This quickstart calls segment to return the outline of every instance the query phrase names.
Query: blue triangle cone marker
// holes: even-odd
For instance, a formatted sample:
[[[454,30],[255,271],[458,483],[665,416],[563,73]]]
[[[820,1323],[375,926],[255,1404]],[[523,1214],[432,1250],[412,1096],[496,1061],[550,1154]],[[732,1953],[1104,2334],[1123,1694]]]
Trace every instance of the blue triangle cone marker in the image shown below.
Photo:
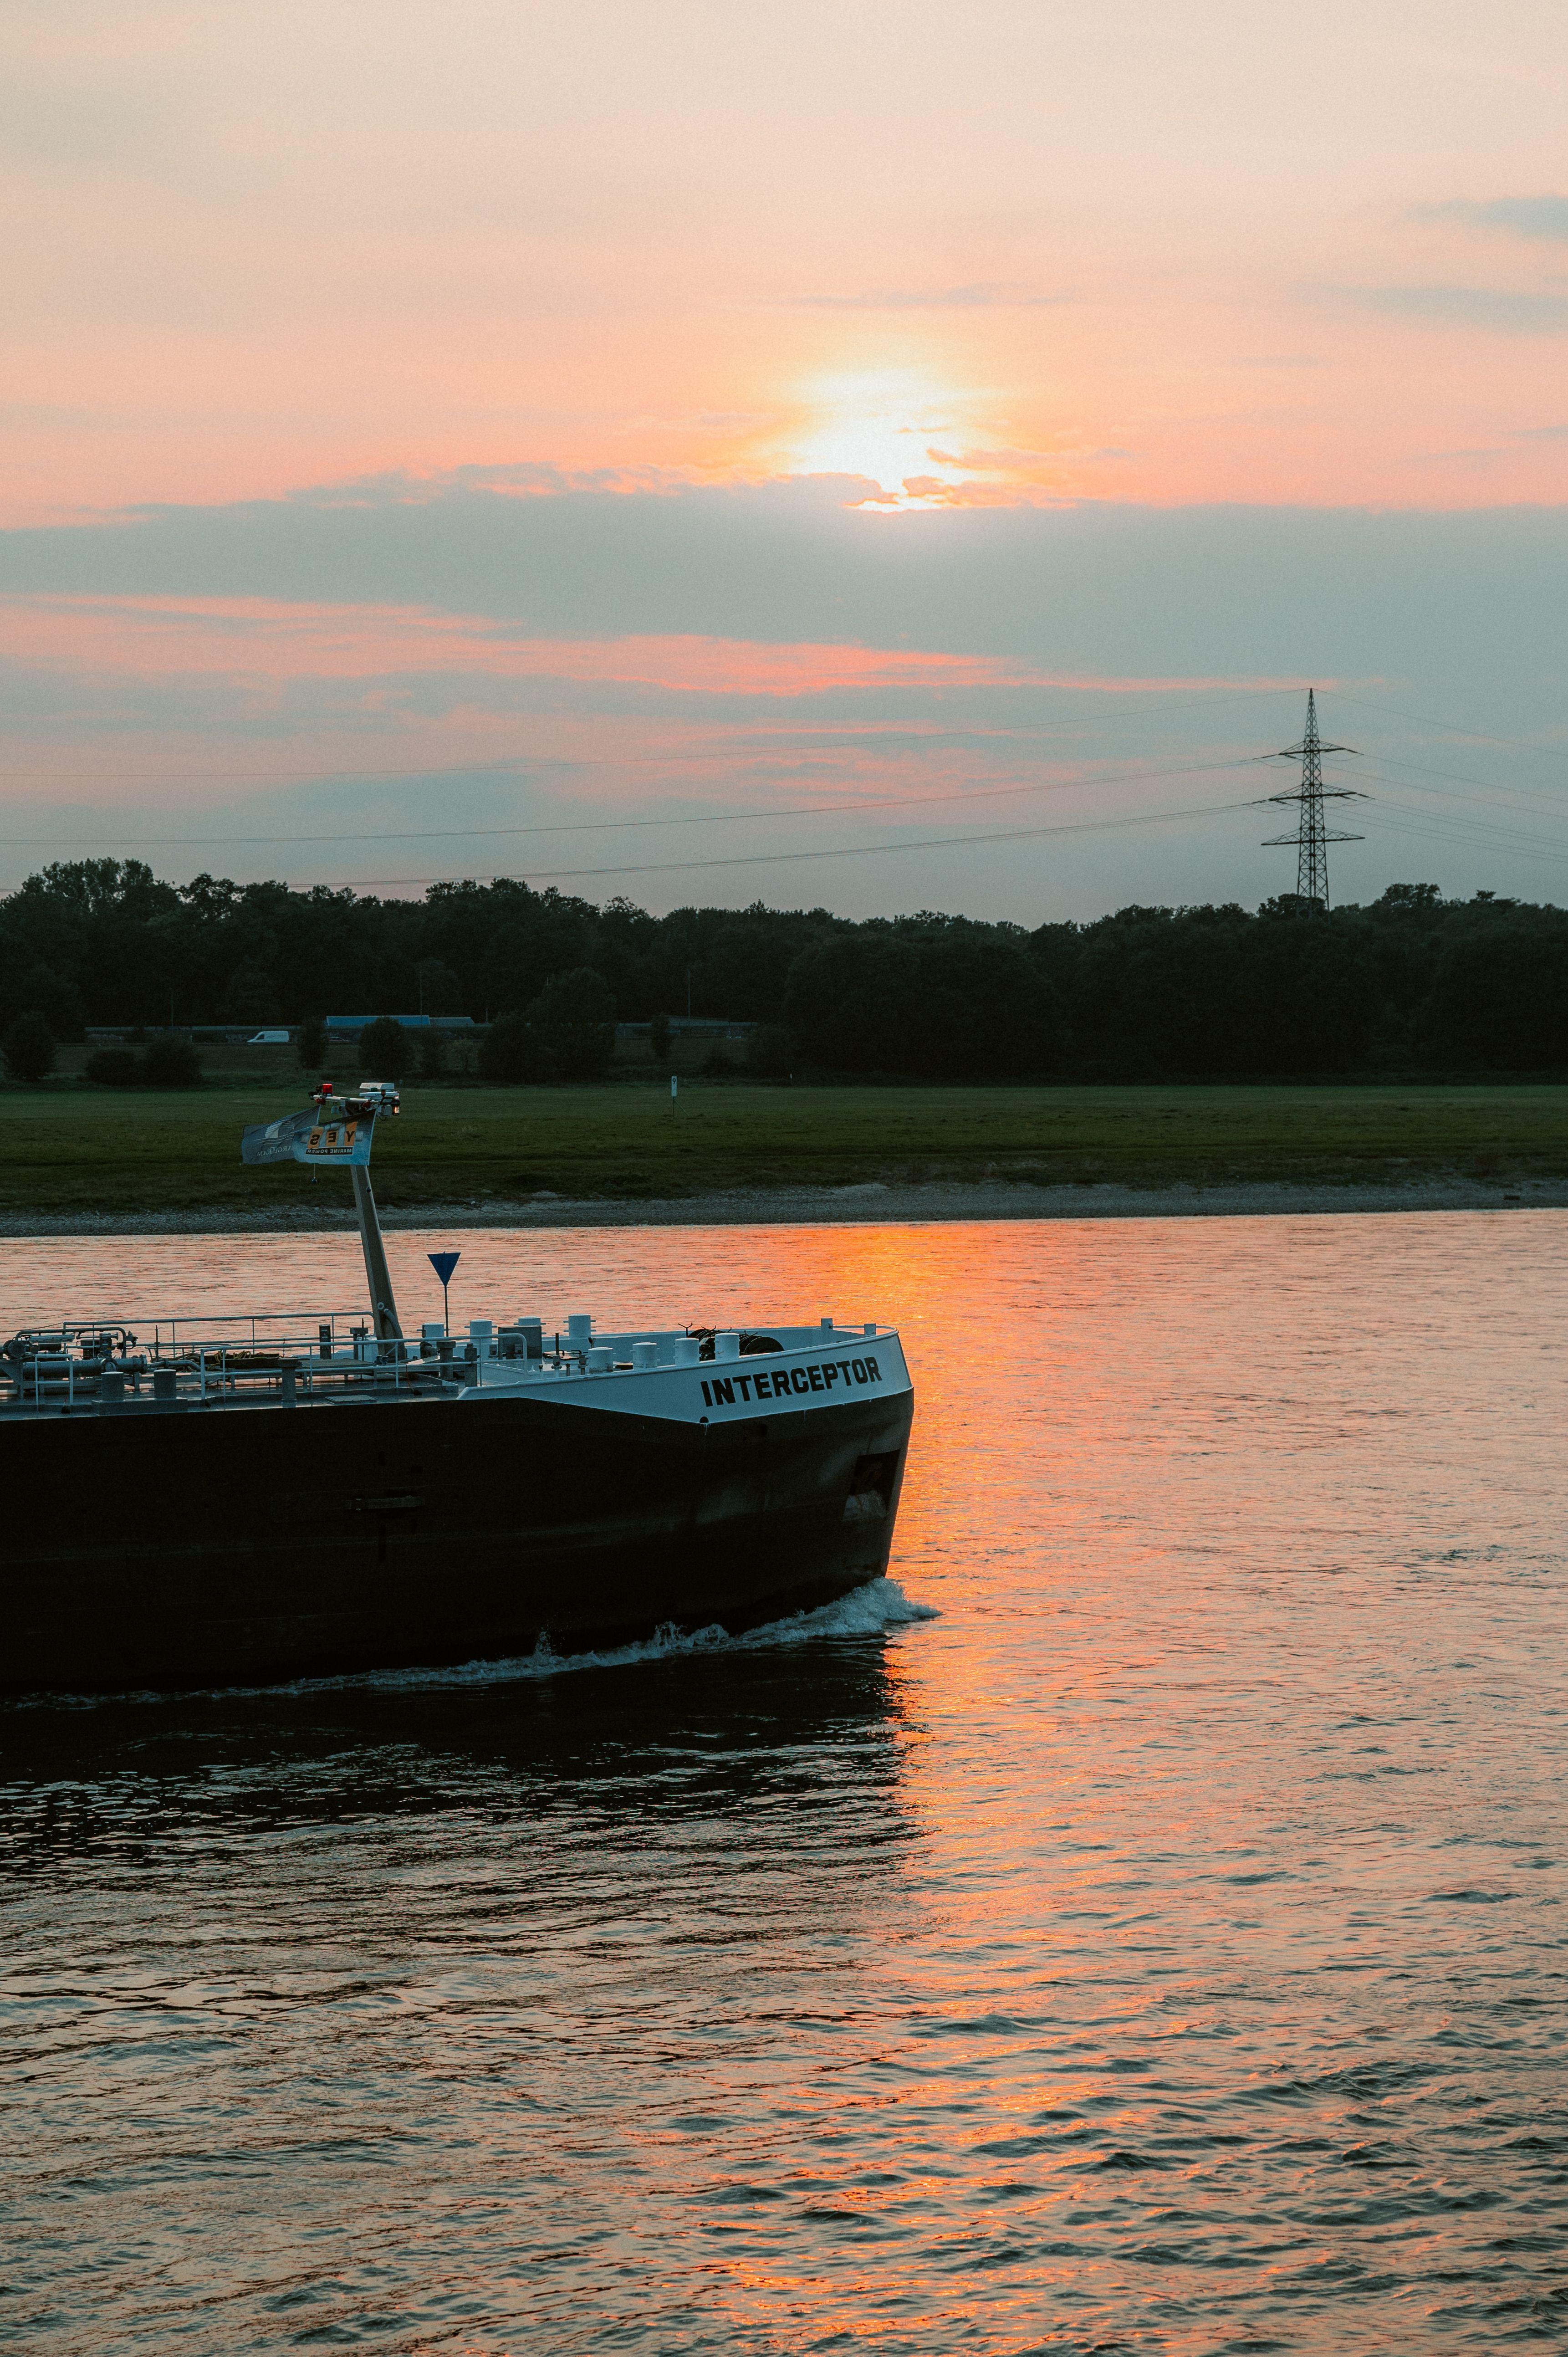
[[[442,1286],[444,1305],[443,1325],[449,1334],[449,1307],[447,1290],[452,1275],[461,1256],[459,1251],[430,1253],[427,1257]]]

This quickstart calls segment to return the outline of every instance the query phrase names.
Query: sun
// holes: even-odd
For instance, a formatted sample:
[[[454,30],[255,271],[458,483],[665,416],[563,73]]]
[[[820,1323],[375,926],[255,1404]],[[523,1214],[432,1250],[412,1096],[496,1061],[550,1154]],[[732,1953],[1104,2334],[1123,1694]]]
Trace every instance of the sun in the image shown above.
[[[872,505],[900,506],[930,503],[947,489],[968,480],[969,471],[939,447],[966,430],[961,418],[965,399],[908,371],[886,371],[821,378],[803,390],[800,426],[788,436],[784,455],[790,473],[850,475],[867,479],[879,488]]]

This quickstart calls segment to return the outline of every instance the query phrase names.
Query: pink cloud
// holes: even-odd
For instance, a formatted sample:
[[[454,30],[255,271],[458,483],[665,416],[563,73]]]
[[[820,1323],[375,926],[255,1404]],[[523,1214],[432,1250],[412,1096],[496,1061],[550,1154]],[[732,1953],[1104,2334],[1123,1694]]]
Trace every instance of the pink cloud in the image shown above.
[[[1218,676],[1133,677],[1058,671],[1003,657],[815,642],[781,643],[683,635],[578,639],[530,636],[488,616],[456,615],[410,606],[316,604],[264,598],[70,595],[0,596],[0,651],[17,661],[67,670],[156,678],[208,674],[267,681],[311,677],[353,680],[427,668],[453,674],[642,683],[668,690],[724,695],[815,696],[839,689],[1052,687],[1122,694],[1181,692],[1240,684]],[[1247,680],[1247,686],[1295,683]]]

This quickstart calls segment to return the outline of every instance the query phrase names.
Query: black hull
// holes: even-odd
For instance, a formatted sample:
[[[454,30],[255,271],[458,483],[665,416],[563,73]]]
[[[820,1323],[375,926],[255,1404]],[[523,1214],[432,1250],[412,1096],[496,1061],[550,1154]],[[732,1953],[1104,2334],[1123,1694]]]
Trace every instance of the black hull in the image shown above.
[[[645,1639],[665,1625],[741,1629],[836,1599],[886,1571],[912,1411],[910,1393],[703,1426],[521,1396],[23,1416],[0,1424],[0,1691],[89,1693],[274,1684],[303,1677],[525,1656],[544,1638],[561,1654]]]

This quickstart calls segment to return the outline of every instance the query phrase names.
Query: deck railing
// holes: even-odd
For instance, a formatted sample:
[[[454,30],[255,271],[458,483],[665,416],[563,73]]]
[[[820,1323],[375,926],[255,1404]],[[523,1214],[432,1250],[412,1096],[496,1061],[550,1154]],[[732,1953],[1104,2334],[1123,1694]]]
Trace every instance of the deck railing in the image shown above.
[[[464,1341],[377,1340],[363,1310],[289,1311],[267,1314],[145,1319],[129,1323],[95,1320],[26,1330],[0,1351],[0,1405],[14,1406],[132,1405],[176,1401],[211,1403],[277,1394],[285,1401],[358,1390],[428,1392],[442,1381],[461,1377],[466,1363]]]

